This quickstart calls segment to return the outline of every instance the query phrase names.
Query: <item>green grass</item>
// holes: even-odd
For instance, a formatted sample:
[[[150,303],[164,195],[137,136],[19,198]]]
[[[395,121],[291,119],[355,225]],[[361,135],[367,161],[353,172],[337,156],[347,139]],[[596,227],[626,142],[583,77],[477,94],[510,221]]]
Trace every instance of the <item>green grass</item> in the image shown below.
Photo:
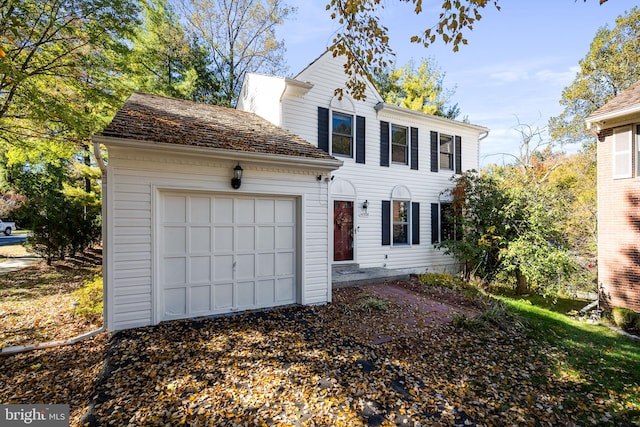
[[[554,371],[558,378],[562,378],[578,385],[584,390],[593,394],[595,399],[601,399],[605,402],[616,401],[618,406],[616,411],[617,415],[626,414],[627,418],[634,420],[634,425],[640,425],[640,341],[636,341],[621,335],[603,326],[595,325],[575,320],[561,313],[571,307],[570,303],[561,303],[562,310],[555,310],[535,305],[529,301],[504,297],[498,297],[529,325],[529,332],[539,344],[539,348],[532,351],[550,351],[553,355]]]
[[[535,295],[527,295],[529,296],[519,297],[520,300],[528,301],[533,305],[550,310],[557,313],[566,314],[573,311],[578,311],[588,305],[592,301],[581,299],[573,299],[564,297],[560,297]]]

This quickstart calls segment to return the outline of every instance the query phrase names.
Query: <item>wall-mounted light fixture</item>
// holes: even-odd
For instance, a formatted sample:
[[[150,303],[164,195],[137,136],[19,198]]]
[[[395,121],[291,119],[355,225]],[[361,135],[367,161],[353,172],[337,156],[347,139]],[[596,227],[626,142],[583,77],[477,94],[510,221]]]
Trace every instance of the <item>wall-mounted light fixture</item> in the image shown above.
[[[362,208],[366,213],[368,208],[369,203],[368,205],[368,200],[365,200],[362,204]]]
[[[240,188],[243,172],[243,168],[238,164],[234,167],[233,172],[233,177],[231,180],[231,186],[235,189],[236,189]]]

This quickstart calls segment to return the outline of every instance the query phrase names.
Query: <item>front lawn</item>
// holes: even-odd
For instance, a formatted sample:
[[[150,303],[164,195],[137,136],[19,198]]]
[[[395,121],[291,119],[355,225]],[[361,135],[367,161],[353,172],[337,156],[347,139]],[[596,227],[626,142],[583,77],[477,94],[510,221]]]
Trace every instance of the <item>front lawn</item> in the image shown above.
[[[105,334],[79,344],[0,358],[0,401],[4,403],[71,403],[73,425],[78,425],[82,415],[89,425],[330,425],[334,426],[423,425],[640,425],[640,344],[605,328],[573,321],[565,316],[514,299],[502,299],[510,311],[495,305],[483,315],[474,318],[465,311],[437,327],[417,320],[415,306],[407,312],[416,326],[409,334],[400,317],[388,310],[402,310],[398,301],[385,301],[383,292],[366,298],[369,288],[362,291],[334,290],[334,303],[328,306],[283,308],[271,311],[189,321],[180,321],[121,332],[112,337]],[[392,340],[376,345],[364,340],[360,331],[363,323],[390,336],[393,329],[398,329]],[[443,295],[432,288],[423,291],[432,298]],[[405,288],[422,292],[416,282]]]

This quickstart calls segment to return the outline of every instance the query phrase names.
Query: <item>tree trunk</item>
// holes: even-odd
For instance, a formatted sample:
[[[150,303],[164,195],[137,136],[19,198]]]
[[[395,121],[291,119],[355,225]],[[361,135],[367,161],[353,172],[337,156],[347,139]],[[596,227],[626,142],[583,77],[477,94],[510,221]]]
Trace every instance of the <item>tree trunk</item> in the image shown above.
[[[516,268],[515,272],[516,276],[516,294],[518,295],[522,295],[528,293],[529,288],[528,287],[527,279],[526,278],[522,273],[519,268]]]

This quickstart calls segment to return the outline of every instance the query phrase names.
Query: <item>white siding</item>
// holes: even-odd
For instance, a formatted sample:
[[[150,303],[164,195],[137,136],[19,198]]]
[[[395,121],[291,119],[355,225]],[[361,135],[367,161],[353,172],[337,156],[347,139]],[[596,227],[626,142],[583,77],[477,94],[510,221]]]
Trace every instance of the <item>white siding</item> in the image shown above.
[[[387,108],[378,112],[374,108],[381,100],[379,95],[370,87],[364,101],[353,101],[356,115],[366,117],[366,164],[357,164],[354,158],[339,157],[345,164],[334,173],[334,185],[341,179],[349,181],[356,189],[355,212],[354,261],[362,267],[384,267],[392,269],[412,269],[416,271],[433,271],[454,270],[458,267],[453,258],[434,248],[431,242],[431,203],[438,203],[442,191],[451,187],[452,171],[430,172],[430,131],[462,137],[462,169],[467,170],[479,168],[479,137],[482,132],[477,126],[470,126],[464,123],[411,112]],[[329,53],[320,57],[297,76],[296,80],[312,83],[313,87],[302,97],[284,97],[282,101],[282,125],[317,146],[318,107],[330,108],[336,88],[343,88],[347,78],[343,72],[344,59],[334,57]],[[382,246],[382,200],[390,200],[393,187],[404,184],[412,194],[412,202],[420,202],[420,244],[409,246]],[[409,165],[400,165],[391,163],[389,167],[380,167],[380,121],[419,129],[419,170],[411,170]],[[369,206],[366,216],[360,206],[367,199]],[[329,233],[329,244],[331,248],[333,233]]]
[[[297,289],[298,303],[307,304],[324,303],[330,300],[330,283],[328,267],[328,235],[327,182],[315,179],[321,172],[281,166],[277,168],[249,161],[241,161],[244,171],[241,189],[233,190],[230,185],[231,172],[236,162],[208,159],[201,156],[165,153],[154,146],[153,151],[109,146],[109,156],[107,190],[107,287],[108,327],[111,331],[154,324],[159,320],[156,308],[157,251],[154,247],[157,233],[157,217],[155,213],[160,191],[201,191],[206,193],[238,195],[284,195],[294,197],[298,204],[298,244]]]
[[[281,125],[281,115],[280,100],[285,88],[285,79],[277,77],[258,74],[250,73],[246,75],[236,109],[253,112],[274,124]]]

